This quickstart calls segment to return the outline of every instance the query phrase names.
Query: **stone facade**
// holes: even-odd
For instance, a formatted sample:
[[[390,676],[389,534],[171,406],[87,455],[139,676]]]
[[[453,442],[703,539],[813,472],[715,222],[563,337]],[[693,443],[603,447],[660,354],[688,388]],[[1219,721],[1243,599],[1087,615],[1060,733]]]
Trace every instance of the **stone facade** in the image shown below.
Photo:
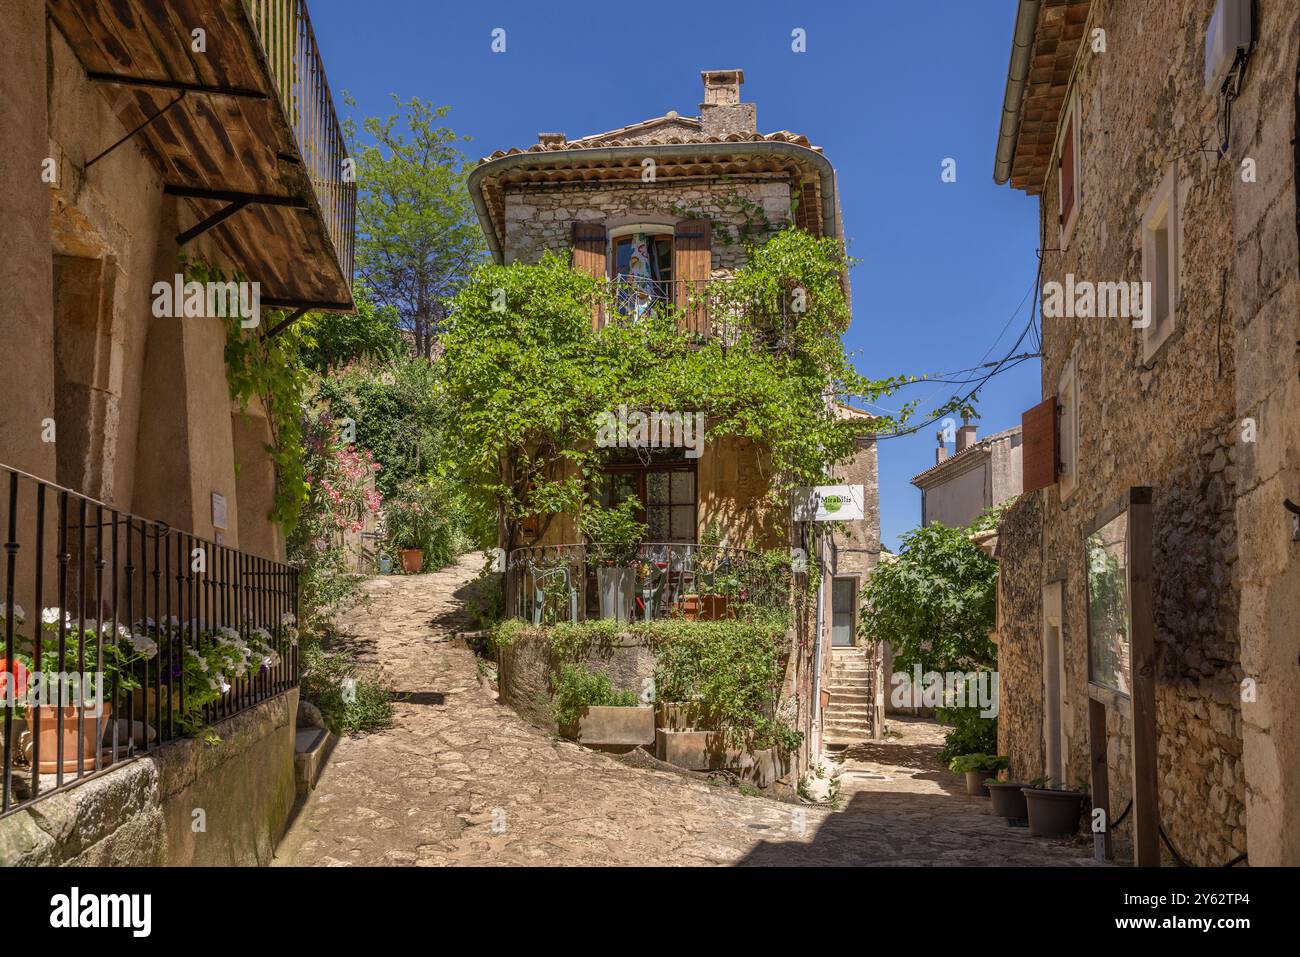
[[[976,440],[974,425],[964,425],[958,435],[955,455],[948,456],[942,433],[938,433],[939,447],[936,451],[936,465],[912,478],[912,482],[922,493],[921,525],[939,522],[950,527],[967,527],[986,509],[998,505],[1019,495],[1022,489],[1022,439],[1020,426]]]
[[[1300,552],[1290,542],[1281,502],[1300,476],[1294,348],[1298,332],[1293,93],[1300,8],[1261,3],[1258,36],[1234,111],[1226,155],[1220,160],[1212,148],[1221,138],[1221,104],[1203,86],[1204,39],[1213,1],[1180,4],[1092,2],[1085,37],[1104,28],[1106,52],[1081,43],[1060,124],[1077,108],[1080,196],[1071,230],[1061,230],[1057,167],[1041,183],[1043,281],[1136,281],[1143,278],[1143,217],[1164,181],[1175,181],[1177,292],[1174,330],[1153,355],[1128,318],[1043,319],[1043,395],[1061,395],[1066,368],[1073,365],[1078,427],[1076,481],[1063,499],[1061,483],[1025,497],[1009,511],[1000,529],[1001,603],[998,635],[1002,696],[999,738],[1018,775],[1043,773],[1042,588],[1061,580],[1067,783],[1088,779],[1087,603],[1081,542],[1096,516],[1132,486],[1152,486],[1159,812],[1162,825],[1182,854],[1197,865],[1221,864],[1248,850],[1253,864],[1300,862],[1300,824],[1281,811],[1299,789],[1294,622],[1281,612],[1300,601]],[[1109,710],[1111,807],[1117,815],[1129,800],[1132,773],[1127,720]],[[1242,703],[1244,678],[1258,682],[1259,702]],[[1246,158],[1257,163],[1258,179],[1242,177]],[[1258,433],[1242,431],[1252,417]]]

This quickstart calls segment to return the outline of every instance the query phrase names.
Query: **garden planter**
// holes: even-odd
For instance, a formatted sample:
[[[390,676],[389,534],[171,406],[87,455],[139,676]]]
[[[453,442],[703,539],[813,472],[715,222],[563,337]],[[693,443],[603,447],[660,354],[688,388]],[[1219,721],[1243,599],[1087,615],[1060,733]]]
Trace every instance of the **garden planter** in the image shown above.
[[[1034,836],[1060,838],[1073,836],[1077,833],[1081,811],[1086,795],[1075,791],[1024,787],[1021,792],[1025,796],[1030,835]]]
[[[95,709],[70,706],[59,708],[51,706],[31,707],[27,708],[27,723],[34,739],[39,741],[39,772],[50,774],[59,770],[59,743],[58,712],[62,712],[63,720],[62,742],[63,746],[62,772],[77,773],[79,763],[84,771],[94,771],[100,735],[96,732],[110,726],[111,703],[104,702],[97,727]],[[83,727],[78,730],[78,715],[84,716]],[[39,712],[39,731],[36,723]]]
[[[403,549],[400,554],[401,565],[404,572],[410,574],[418,573],[422,570],[423,562],[423,555],[421,549]]]
[[[977,771],[968,771],[964,772],[967,795],[981,797],[988,797],[990,793],[984,782],[997,773],[994,771],[981,770]]]
[[[742,753],[739,749],[727,747],[723,732],[700,730],[684,730],[676,731],[660,728],[655,731],[655,754],[659,760],[691,770],[715,770],[738,767],[742,759]]]
[[[1026,801],[1022,789],[1025,785],[1018,783],[995,781],[988,781],[986,786],[991,798],[991,809],[993,814],[1012,820],[1024,820],[1027,816]]]
[[[705,718],[702,706],[697,702],[661,702],[656,705],[655,727],[673,731],[712,730]]]
[[[584,709],[575,724],[567,726],[563,729],[566,736],[585,746],[601,750],[627,751],[642,745],[651,745],[655,743],[655,709],[649,706],[592,706]]]
[[[625,621],[630,619],[636,577],[635,568],[624,566],[603,566],[596,568],[601,618]]]

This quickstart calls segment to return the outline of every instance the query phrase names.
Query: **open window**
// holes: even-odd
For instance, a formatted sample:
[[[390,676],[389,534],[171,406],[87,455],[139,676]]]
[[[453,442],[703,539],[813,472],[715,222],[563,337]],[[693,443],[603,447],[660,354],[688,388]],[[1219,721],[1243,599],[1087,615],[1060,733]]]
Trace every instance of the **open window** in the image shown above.
[[[604,483],[601,494],[601,505],[612,508],[634,495],[640,503],[639,519],[647,524],[646,541],[654,543],[697,543],[697,489],[695,461],[671,454],[679,450],[670,450],[670,454],[651,456],[649,460],[615,461],[605,466]]]
[[[610,239],[609,274],[614,284],[615,307],[623,317],[641,318],[656,308],[673,303],[674,239],[672,231],[663,227],[633,226],[617,231]]]

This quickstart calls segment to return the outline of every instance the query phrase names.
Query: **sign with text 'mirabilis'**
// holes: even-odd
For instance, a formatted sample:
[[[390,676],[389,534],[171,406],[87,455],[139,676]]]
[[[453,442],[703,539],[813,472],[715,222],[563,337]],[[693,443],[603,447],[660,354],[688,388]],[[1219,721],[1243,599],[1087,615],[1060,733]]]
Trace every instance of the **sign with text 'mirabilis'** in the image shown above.
[[[840,521],[859,520],[864,517],[864,487],[860,485],[830,485],[796,489],[792,494],[793,521]]]

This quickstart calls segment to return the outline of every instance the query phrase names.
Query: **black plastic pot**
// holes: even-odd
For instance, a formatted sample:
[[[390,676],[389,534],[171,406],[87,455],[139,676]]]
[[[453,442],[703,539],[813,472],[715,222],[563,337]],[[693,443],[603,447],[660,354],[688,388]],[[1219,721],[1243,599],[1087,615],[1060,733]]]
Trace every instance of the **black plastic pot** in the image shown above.
[[[1077,833],[1082,806],[1087,795],[1074,791],[1026,787],[1021,790],[1026,800],[1030,835],[1035,836],[1056,838],[1071,837]]]
[[[993,814],[1013,820],[1024,820],[1027,816],[1026,800],[1022,790],[1026,785],[1020,783],[990,781],[986,783],[991,799],[991,809]]]

